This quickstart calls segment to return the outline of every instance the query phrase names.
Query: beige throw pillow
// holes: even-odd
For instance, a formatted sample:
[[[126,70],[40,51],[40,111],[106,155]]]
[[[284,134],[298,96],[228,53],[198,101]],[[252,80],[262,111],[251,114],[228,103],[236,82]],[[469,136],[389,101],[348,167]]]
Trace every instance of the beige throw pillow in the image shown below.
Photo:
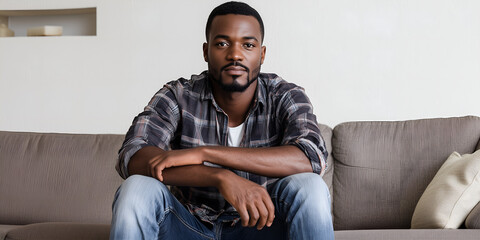
[[[463,223],[470,212],[480,200],[480,149],[474,153],[461,155],[456,152],[452,153],[446,161],[441,167],[421,197],[415,209],[411,224],[411,228],[425,228],[429,229],[436,228],[458,228]]]

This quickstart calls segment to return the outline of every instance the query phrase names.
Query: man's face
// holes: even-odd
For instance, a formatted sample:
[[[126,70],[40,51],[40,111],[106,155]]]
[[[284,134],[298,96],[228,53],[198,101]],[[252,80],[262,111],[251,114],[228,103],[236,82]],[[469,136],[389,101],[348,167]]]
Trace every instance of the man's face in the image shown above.
[[[243,92],[256,80],[260,72],[260,67],[264,60],[265,54],[265,47],[262,46],[262,39],[260,25],[254,16],[250,16],[229,14],[217,16],[213,19],[210,30],[207,43],[203,46],[205,61],[208,62],[209,77],[223,88],[223,90],[230,92]]]

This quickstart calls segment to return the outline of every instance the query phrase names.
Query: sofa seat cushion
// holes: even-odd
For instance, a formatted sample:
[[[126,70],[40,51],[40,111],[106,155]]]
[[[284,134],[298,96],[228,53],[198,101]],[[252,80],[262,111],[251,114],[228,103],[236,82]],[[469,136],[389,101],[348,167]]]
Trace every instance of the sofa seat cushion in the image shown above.
[[[456,152],[452,153],[439,170],[421,197],[415,209],[412,219],[412,228],[456,228],[460,227],[467,217],[470,212],[480,200],[480,149],[474,153],[461,155]]]
[[[0,240],[4,240],[6,236],[9,231],[14,229],[16,228],[23,227],[20,225],[1,225],[0,223]]]
[[[480,230],[462,229],[417,229],[413,230],[409,229],[397,229],[393,230],[357,230],[335,231],[335,240],[383,240],[387,239],[392,240],[438,240],[449,240],[453,239],[472,240],[477,240],[480,235]]]
[[[28,240],[32,239],[41,240],[49,240],[53,239],[60,240],[67,240],[86,239],[93,240],[100,239],[104,240],[109,238],[110,225],[106,224],[97,224],[54,222],[50,222],[46,223],[39,223],[22,226],[9,231],[5,239],[8,240]]]

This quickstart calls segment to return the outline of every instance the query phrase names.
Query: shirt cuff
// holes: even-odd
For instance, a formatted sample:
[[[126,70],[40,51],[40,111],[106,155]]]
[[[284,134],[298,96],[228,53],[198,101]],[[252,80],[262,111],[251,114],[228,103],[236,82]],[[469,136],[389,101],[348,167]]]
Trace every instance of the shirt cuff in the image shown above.
[[[317,146],[310,141],[305,139],[299,139],[291,143],[291,144],[296,146],[302,150],[310,161],[312,168],[313,172],[318,174],[321,176],[323,176],[325,172],[327,167],[326,164],[326,160],[327,156],[324,156],[329,153],[324,154]]]
[[[127,146],[122,149],[119,154],[119,157],[117,161],[116,169],[120,176],[125,179],[129,177],[128,168],[128,164],[132,156],[143,147],[148,146],[148,144],[143,141],[139,140],[135,140],[137,141],[132,142]]]

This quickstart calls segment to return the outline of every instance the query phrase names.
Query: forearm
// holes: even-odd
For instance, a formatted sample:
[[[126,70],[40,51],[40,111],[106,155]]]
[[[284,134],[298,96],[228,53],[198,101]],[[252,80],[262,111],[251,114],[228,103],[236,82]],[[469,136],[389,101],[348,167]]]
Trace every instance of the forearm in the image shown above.
[[[282,177],[298,173],[313,171],[309,160],[303,152],[298,147],[290,145],[283,146],[264,148],[239,148],[215,146],[211,147],[202,147],[202,152],[205,160],[219,165],[268,177]]]
[[[165,151],[159,148],[151,146],[147,146],[137,151],[131,158],[128,164],[128,171],[129,175],[140,174],[138,175],[152,176],[152,173],[149,166],[149,161],[154,158],[164,153]]]
[[[219,181],[224,177],[235,173],[225,169],[209,167],[197,164],[198,165],[193,165],[167,168],[162,171],[161,181],[168,185],[183,186],[194,186],[198,187],[211,186],[218,187]],[[173,153],[173,151],[165,151],[159,148],[151,146],[147,146],[136,152],[132,157],[128,165],[129,175],[138,174],[152,177],[160,179],[159,175],[152,166],[152,162],[156,159],[161,158]],[[190,149],[186,151],[193,153],[193,155],[198,155],[198,149]],[[190,158],[187,154],[183,154],[183,158]],[[187,152],[184,150],[176,150],[176,152],[182,151]]]
[[[205,161],[226,167],[269,177],[282,177],[304,172],[313,172],[310,161],[303,152],[298,147],[287,145],[267,148],[240,148],[216,146],[209,146],[180,150],[165,151],[156,147],[148,146],[141,149],[133,155],[128,165],[129,174],[140,174],[153,177],[163,181],[163,172],[169,168],[191,165],[200,165]]]
[[[163,183],[168,185],[179,186],[202,187],[214,187],[219,188],[221,181],[227,177],[234,177],[238,176],[231,171],[226,169],[211,167],[200,165],[191,165],[189,166],[184,166],[165,169],[162,174],[163,176]]]

